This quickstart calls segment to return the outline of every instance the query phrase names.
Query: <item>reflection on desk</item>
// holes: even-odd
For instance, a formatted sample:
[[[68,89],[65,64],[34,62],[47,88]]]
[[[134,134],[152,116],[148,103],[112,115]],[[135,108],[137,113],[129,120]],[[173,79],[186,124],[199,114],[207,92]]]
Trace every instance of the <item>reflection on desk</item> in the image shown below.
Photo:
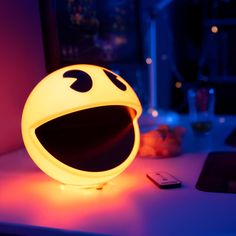
[[[224,122],[217,118],[213,131],[206,137],[195,136],[188,130],[183,142],[183,152],[180,156],[172,158],[158,158],[154,159],[137,157],[127,170],[106,185],[102,190],[90,189],[80,189],[75,187],[62,185],[51,179],[37,168],[28,155],[24,148],[0,156],[0,221],[31,227],[44,227],[52,229],[61,229],[73,232],[89,232],[98,234],[129,235],[236,235],[235,215],[236,211],[236,195],[232,194],[212,193],[197,191],[195,185],[208,152],[212,150],[235,150],[229,147],[224,146],[224,139],[236,124],[235,118],[224,118]],[[145,176],[148,171],[167,171],[180,179],[183,184],[182,188],[163,190],[158,188]],[[184,117],[178,120],[189,129]],[[210,146],[201,141],[208,141]]]

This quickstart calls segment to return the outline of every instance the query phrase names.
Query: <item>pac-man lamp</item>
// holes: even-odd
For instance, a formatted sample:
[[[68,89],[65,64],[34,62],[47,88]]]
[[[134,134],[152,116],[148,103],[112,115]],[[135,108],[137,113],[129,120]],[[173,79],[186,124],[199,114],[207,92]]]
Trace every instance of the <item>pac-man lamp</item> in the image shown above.
[[[86,187],[100,185],[115,177],[127,168],[136,156],[138,150],[140,139],[140,135],[138,123],[138,118],[141,114],[142,109],[138,98],[129,84],[118,75],[102,67],[91,65],[73,65],[58,70],[50,74],[46,77],[33,89],[26,102],[22,117],[22,133],[25,146],[32,159],[43,172],[62,183]]]

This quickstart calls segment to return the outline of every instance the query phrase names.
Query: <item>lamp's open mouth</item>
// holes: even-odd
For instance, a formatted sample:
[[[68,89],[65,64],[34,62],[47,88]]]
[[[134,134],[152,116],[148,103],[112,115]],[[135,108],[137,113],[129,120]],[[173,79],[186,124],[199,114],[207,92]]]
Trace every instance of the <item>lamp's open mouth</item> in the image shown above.
[[[133,148],[135,140],[135,133],[133,125],[133,120],[136,114],[134,109],[124,106],[111,105],[109,106],[95,107],[93,108],[77,111],[57,118],[45,123],[37,128],[36,128],[35,132],[38,139],[44,148],[53,156],[58,160],[68,166],[84,171],[96,172],[101,171],[106,171],[115,168],[124,162],[129,156]]]

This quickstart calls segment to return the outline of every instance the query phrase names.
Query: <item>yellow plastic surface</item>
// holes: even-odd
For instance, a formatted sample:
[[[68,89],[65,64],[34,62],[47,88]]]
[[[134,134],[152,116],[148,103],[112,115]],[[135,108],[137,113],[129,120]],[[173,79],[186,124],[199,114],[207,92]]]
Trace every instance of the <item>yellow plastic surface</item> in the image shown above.
[[[30,156],[40,169],[53,178],[63,183],[68,184],[82,186],[90,186],[102,184],[115,177],[127,168],[136,156],[139,147],[140,137],[139,128],[137,120],[142,111],[141,105],[137,96],[129,84],[117,74],[116,78],[126,85],[127,89],[123,91],[115,86],[107,76],[104,70],[114,73],[102,67],[91,65],[73,65],[58,70],[48,75],[33,89],[26,102],[22,117],[22,134],[25,146]],[[133,119],[133,125],[135,133],[135,143],[129,157],[121,164],[115,168],[106,171],[94,172],[82,171],[68,166],[54,158],[42,145],[37,138],[35,133],[35,129],[45,123],[58,117],[78,111],[101,106],[108,106],[110,105],[121,105],[132,108],[136,111],[136,115]],[[70,70],[80,70],[86,72],[92,78],[93,84],[92,88],[87,92],[79,92],[74,90],[70,87],[76,79],[74,78],[63,78],[63,74]]]

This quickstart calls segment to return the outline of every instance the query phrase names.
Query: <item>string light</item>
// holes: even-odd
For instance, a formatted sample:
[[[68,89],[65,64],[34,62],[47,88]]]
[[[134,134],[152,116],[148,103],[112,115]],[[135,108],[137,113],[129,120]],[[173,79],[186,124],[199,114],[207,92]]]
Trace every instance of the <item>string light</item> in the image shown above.
[[[214,26],[211,27],[211,32],[214,33],[218,33],[218,27],[214,25]]]
[[[182,87],[182,83],[180,82],[176,82],[175,85],[176,88],[181,88]]]
[[[153,117],[157,117],[158,115],[158,111],[154,110],[153,110],[151,114],[152,114]]]
[[[146,64],[151,64],[152,63],[152,59],[149,57],[147,58],[146,59]]]

